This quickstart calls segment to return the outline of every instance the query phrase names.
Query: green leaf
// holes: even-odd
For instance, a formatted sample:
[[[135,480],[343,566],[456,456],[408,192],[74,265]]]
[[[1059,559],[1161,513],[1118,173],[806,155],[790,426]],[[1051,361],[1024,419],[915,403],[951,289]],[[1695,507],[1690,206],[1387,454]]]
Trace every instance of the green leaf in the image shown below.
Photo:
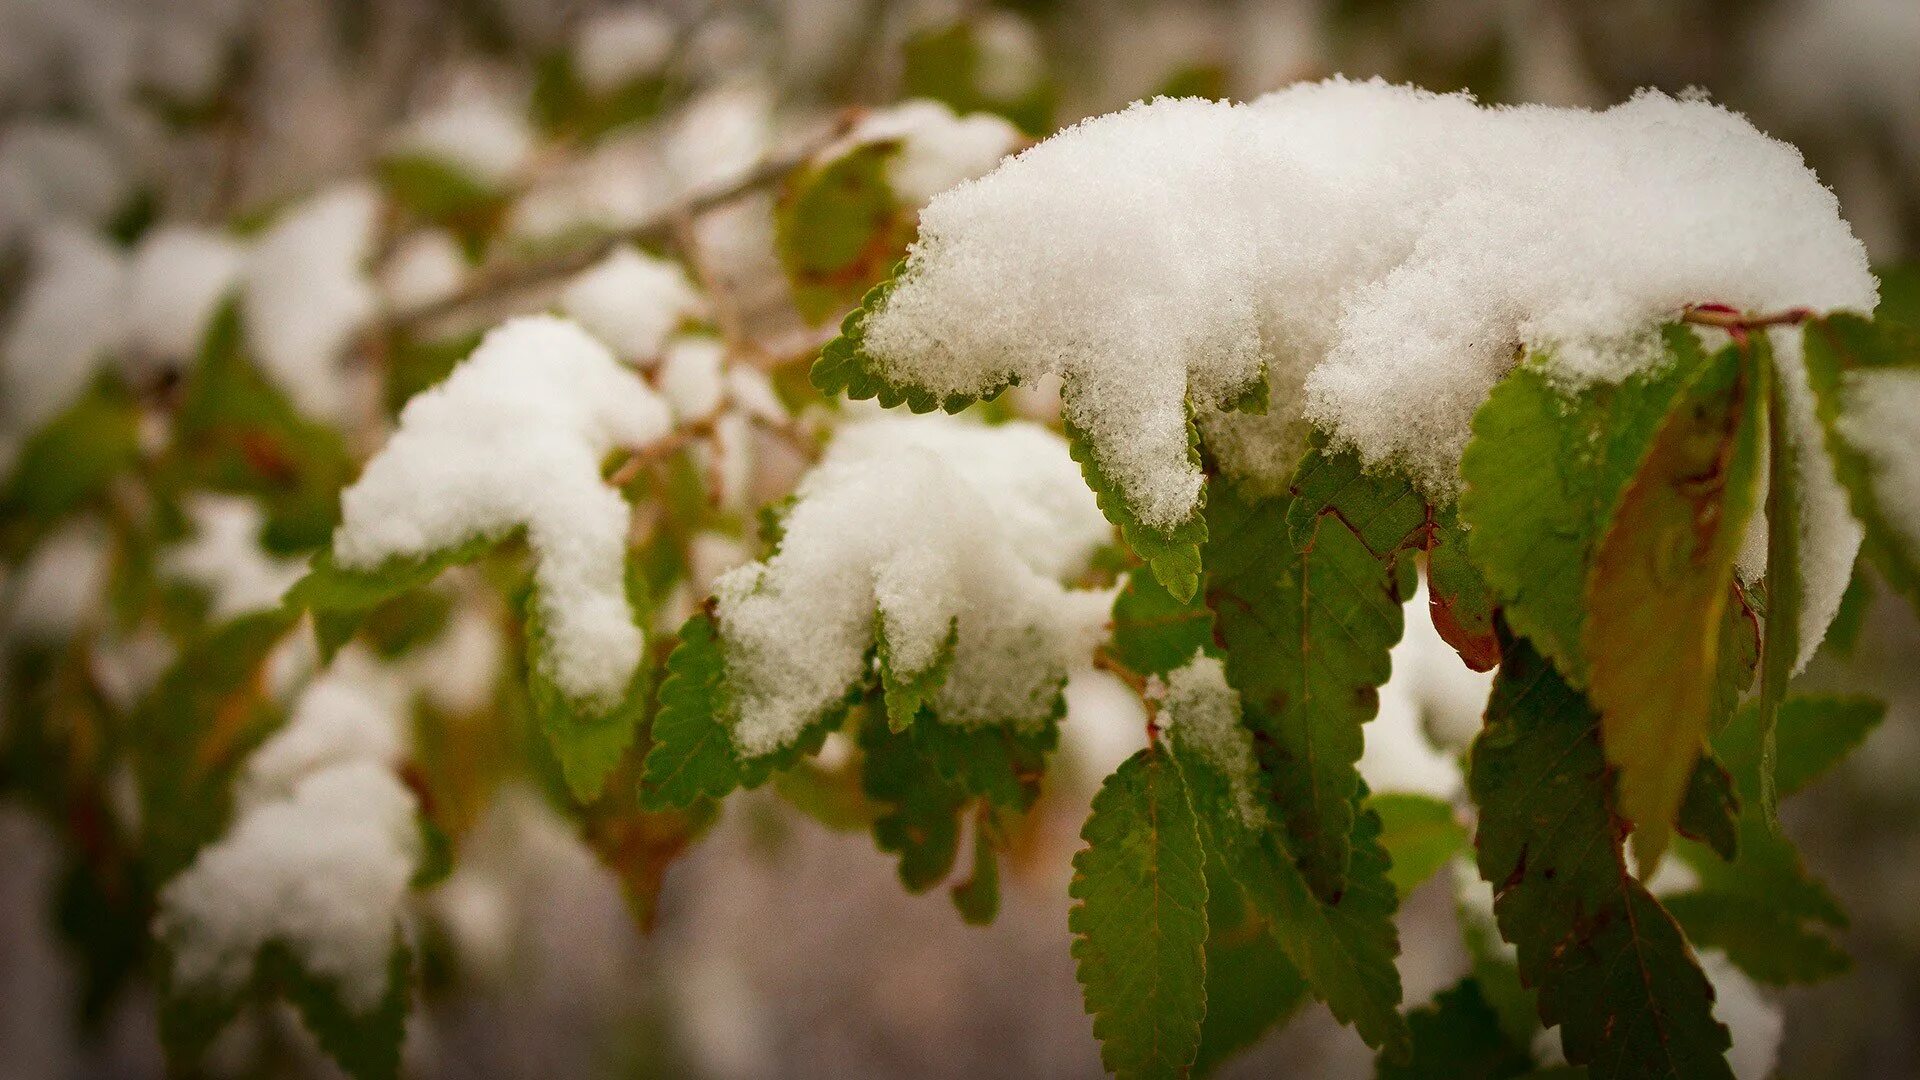
[[[1496,386],[1473,419],[1473,437],[1462,458],[1458,513],[1467,531],[1468,553],[1499,600],[1511,629],[1528,639],[1578,687],[1587,683],[1582,643],[1588,570],[1619,498],[1684,384],[1704,360],[1690,328],[1675,326],[1665,332],[1667,360],[1655,370],[1613,384],[1596,381],[1572,396],[1563,391],[1538,357],[1527,360]]]
[[[1695,764],[1676,821],[1676,829],[1681,835],[1706,845],[1722,859],[1732,859],[1736,856],[1738,841],[1737,833],[1740,802],[1734,791],[1734,783],[1727,771],[1711,755],[1702,755]]]
[[[913,414],[942,410],[955,414],[978,400],[994,398],[1015,381],[1011,377],[980,395],[959,394],[940,397],[916,386],[894,381],[864,348],[864,323],[869,314],[881,307],[898,278],[890,276],[865,294],[860,305],[842,321],[839,335],[827,344],[808,375],[813,386],[829,398],[844,394],[852,400],[877,399],[883,407],[893,408],[905,403]]]
[[[1191,661],[1196,651],[1213,647],[1213,613],[1200,595],[1182,603],[1147,572],[1138,569],[1129,572],[1113,606],[1113,629],[1109,648],[1116,659],[1130,670],[1142,674],[1163,675]]]
[[[949,632],[933,661],[921,672],[899,673],[894,668],[884,617],[875,618],[876,665],[879,671],[888,724],[896,731],[903,731],[923,710],[928,708],[933,697],[944,684],[953,664],[958,635],[958,619],[952,620]]]
[[[1468,557],[1468,538],[1458,519],[1457,508],[1449,506],[1437,519],[1428,537],[1426,569],[1430,617],[1439,636],[1451,646],[1472,671],[1491,671],[1499,662],[1499,644],[1494,622],[1498,603],[1481,572]]]
[[[498,542],[494,537],[481,537],[418,559],[396,559],[369,570],[341,567],[329,547],[314,555],[308,573],[289,589],[283,602],[290,610],[311,612],[323,661],[329,660],[354,635],[368,615],[385,603],[431,583],[444,569],[473,561]]]
[[[1805,523],[1797,448],[1785,396],[1787,392],[1763,334],[1753,344],[1756,362],[1767,366],[1765,409],[1768,485],[1765,500],[1767,617],[1760,661],[1758,706],[1763,726],[1763,764],[1760,771],[1759,809],[1765,821],[1777,827],[1777,800],[1772,759],[1776,715],[1801,650],[1800,625],[1806,601],[1800,545]],[[1816,448],[1806,447],[1807,453],[1819,453]]]
[[[1272,935],[1316,995],[1342,1023],[1352,1024],[1365,1041],[1399,1058],[1407,1051],[1407,1032],[1398,1008],[1402,988],[1395,963],[1399,943],[1393,917],[1398,902],[1388,874],[1388,856],[1379,842],[1380,821],[1370,809],[1361,809],[1355,817],[1352,864],[1347,886],[1337,903],[1326,904],[1315,896],[1274,830],[1244,819],[1229,777],[1205,755],[1184,744],[1178,726],[1173,729],[1174,755],[1185,778],[1210,863],[1217,861],[1222,869],[1214,875],[1238,879],[1249,903],[1270,924]]]
[[[1805,332],[1805,364],[1836,476],[1848,492],[1851,509],[1867,530],[1862,549],[1892,587],[1920,612],[1920,526],[1892,507],[1910,506],[1915,493],[1890,489],[1899,474],[1877,459],[1875,454],[1916,452],[1910,444],[1900,446],[1898,432],[1879,432],[1879,449],[1862,445],[1848,421],[1856,419],[1860,400],[1877,386],[1886,389],[1920,380],[1920,323],[1902,322],[1890,317],[1873,322],[1853,315],[1841,314],[1808,322]]]
[[[1128,759],[1100,788],[1081,836],[1088,846],[1074,857],[1070,895],[1076,902],[1069,915],[1077,973],[1107,1070],[1121,1077],[1184,1077],[1198,1050],[1206,1005],[1204,951],[1208,932],[1205,863],[1199,832],[1180,770],[1164,751],[1149,748]]]
[[[550,643],[536,593],[529,596],[525,618],[526,628],[528,688],[534,714],[554,753],[567,786],[575,798],[584,803],[595,800],[633,742],[647,708],[649,671],[644,663],[638,664],[625,692],[616,703],[606,704],[574,699],[551,679]]]
[[[1188,518],[1168,530],[1157,529],[1140,520],[1129,506],[1118,485],[1107,476],[1085,434],[1069,421],[1063,421],[1071,455],[1081,465],[1083,477],[1094,493],[1104,516],[1119,528],[1128,546],[1147,564],[1154,578],[1162,584],[1175,600],[1183,602],[1195,596],[1202,568],[1201,549],[1208,539],[1208,527],[1203,513],[1206,493],[1202,491],[1201,501]],[[1199,468],[1199,433],[1188,416],[1189,462]]]
[[[1483,731],[1473,746],[1470,789],[1480,811],[1477,841],[1479,873],[1496,889],[1495,910],[1501,934],[1517,947],[1520,976],[1538,991],[1539,1015],[1547,1026],[1558,1024],[1567,1061],[1588,1067],[1593,1080],[1648,1077],[1731,1077],[1724,1059],[1729,1033],[1712,1016],[1713,993],[1673,919],[1628,871],[1620,841],[1622,827],[1609,810],[1610,776],[1599,738],[1599,718],[1585,700],[1526,641],[1506,640]]]
[[[230,813],[233,782],[246,755],[276,728],[285,716],[266,696],[260,680],[267,656],[293,626],[293,614],[284,610],[241,616],[186,647],[139,708],[132,723],[134,772],[141,801],[142,845],[150,879],[159,886],[186,866],[198,850],[222,833]]]
[[[1783,798],[1796,794],[1821,776],[1860,745],[1886,716],[1885,703],[1863,696],[1795,695],[1782,701],[1775,726],[1776,740],[1775,768],[1778,794]],[[1731,723],[1713,740],[1714,750],[1744,787],[1752,784],[1761,767],[1764,719],[1752,703],[1738,712]]]
[[[1308,998],[1308,985],[1288,958],[1264,916],[1248,902],[1240,884],[1217,853],[1209,851],[1206,864],[1208,888],[1208,936],[1205,949],[1205,1016],[1201,1028],[1200,1045],[1190,1074],[1205,1077],[1293,1014]]]
[[[983,75],[988,66],[1001,61],[983,54],[976,22],[963,18],[913,34],[902,46],[902,96],[906,98],[928,98],[946,103],[958,113],[989,111],[999,113],[1032,137],[1052,131],[1055,89],[1046,79],[1041,79],[1012,99],[1005,98],[998,85]]]
[[[495,210],[503,198],[503,192],[446,159],[419,153],[402,153],[389,156],[378,162],[376,170],[381,183],[396,203],[422,218],[437,222],[454,222],[486,215]]]
[[[68,408],[27,439],[0,491],[0,521],[9,537],[9,547],[17,550],[31,544],[36,534],[57,519],[102,494],[110,481],[139,463],[139,409],[131,394],[115,380],[103,376]]]
[[[1620,815],[1634,824],[1634,846],[1643,870],[1650,873],[1663,852],[1711,724],[1724,614],[1734,577],[1734,564],[1757,493],[1770,368],[1738,345],[1716,353],[1685,390],[1658,430],[1642,464],[1624,491],[1595,556],[1587,585],[1584,636],[1593,704],[1601,714],[1605,756],[1618,771],[1615,795]]]
[[[1428,796],[1403,793],[1380,793],[1372,796],[1367,804],[1381,820],[1380,841],[1390,859],[1389,877],[1399,897],[1405,898],[1417,887],[1469,846],[1467,830],[1455,817],[1452,806],[1445,801]]]
[[[1208,513],[1206,601],[1216,615],[1216,638],[1225,649],[1227,680],[1241,693],[1263,771],[1267,777],[1292,850],[1316,895],[1330,902],[1338,900],[1347,875],[1363,727],[1377,711],[1377,689],[1390,675],[1389,652],[1401,635],[1404,588],[1395,553],[1425,522],[1425,506],[1403,481],[1385,479],[1316,452],[1303,462],[1295,496],[1250,501],[1231,483],[1215,482]]]
[[[1413,1041],[1413,1059],[1401,1065],[1383,1059],[1376,1070],[1377,1080],[1436,1080],[1443,1077],[1458,1080],[1500,1080],[1527,1075],[1533,1066],[1528,1046],[1511,1041],[1501,1027],[1500,1018],[1471,976],[1437,995],[1432,1004],[1412,1011],[1408,1019]]]
[[[813,324],[853,306],[903,258],[915,231],[916,217],[911,207],[903,207],[888,178],[888,170],[902,148],[900,139],[860,143],[829,161],[812,163],[793,174],[786,182],[775,210],[775,247],[801,314]]]

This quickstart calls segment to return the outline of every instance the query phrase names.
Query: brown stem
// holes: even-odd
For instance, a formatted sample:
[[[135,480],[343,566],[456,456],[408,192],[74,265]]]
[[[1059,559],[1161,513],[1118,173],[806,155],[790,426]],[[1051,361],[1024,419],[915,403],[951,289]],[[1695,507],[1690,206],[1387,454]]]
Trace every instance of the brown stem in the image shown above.
[[[1780,325],[1797,325],[1814,317],[1815,312],[1806,308],[1795,308],[1769,313],[1743,313],[1720,303],[1689,306],[1682,314],[1682,321],[1698,325],[1705,325],[1740,333]]]

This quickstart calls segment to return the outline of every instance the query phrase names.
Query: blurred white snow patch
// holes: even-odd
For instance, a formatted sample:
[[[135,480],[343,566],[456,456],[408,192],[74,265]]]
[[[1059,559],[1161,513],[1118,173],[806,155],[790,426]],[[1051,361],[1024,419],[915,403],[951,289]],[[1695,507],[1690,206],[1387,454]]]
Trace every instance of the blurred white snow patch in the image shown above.
[[[641,252],[630,246],[621,246],[592,267],[573,278],[560,295],[560,309],[600,339],[622,359],[645,368],[657,363],[669,337],[689,321],[707,317],[710,309],[680,263]]]
[[[245,250],[239,242],[219,231],[190,225],[168,224],[157,227],[142,237],[132,256],[128,308],[129,337],[142,362],[164,366],[182,366],[198,357],[216,312],[236,287],[245,259]]]
[[[342,361],[355,333],[374,312],[377,296],[366,265],[371,254],[380,200],[370,184],[347,183],[326,190],[288,209],[258,240],[249,259],[243,282],[244,329],[251,356],[267,379],[287,394],[297,408],[315,419],[338,422],[344,413],[347,391]]]
[[[1061,728],[1061,748],[1083,778],[1091,782],[1089,790],[1147,744],[1145,707],[1138,695],[1118,677],[1101,669],[1085,668],[1073,672],[1066,685],[1067,716]]]
[[[56,224],[35,233],[25,284],[15,302],[0,345],[0,432],[16,443],[32,434],[78,399],[98,372],[118,355],[126,340],[127,267],[124,256],[107,241],[81,226]]]
[[[207,591],[210,597],[209,619],[220,623],[245,613],[276,608],[289,587],[306,573],[306,560],[273,556],[260,544],[265,515],[260,506],[249,498],[198,491],[187,498],[185,507],[194,535],[163,550],[158,570],[163,577],[186,581]]]
[[[416,157],[439,163],[485,189],[500,190],[511,184],[531,160],[535,147],[534,131],[524,113],[496,94],[468,86],[456,92],[450,99],[412,119],[393,139],[390,152],[397,157]]]
[[[574,71],[582,85],[592,94],[606,96],[636,82],[659,74],[672,57],[678,31],[672,19],[660,10],[642,4],[630,4],[599,12],[582,21],[574,33],[571,54]]]
[[[379,273],[379,285],[384,303],[390,309],[408,309],[429,305],[445,299],[455,293],[468,274],[468,264],[457,239],[445,229],[428,228],[410,232],[400,240]]]
[[[840,141],[819,153],[817,160],[830,161],[859,146],[881,143],[898,144],[885,166],[889,183],[903,205],[918,207],[943,190],[986,173],[1022,141],[1018,129],[997,114],[978,112],[960,116],[943,102],[916,99],[866,113]]]
[[[101,612],[110,570],[110,541],[103,524],[91,517],[77,517],[64,524],[37,545],[17,571],[5,582],[4,637],[20,642],[50,644],[66,640]]]

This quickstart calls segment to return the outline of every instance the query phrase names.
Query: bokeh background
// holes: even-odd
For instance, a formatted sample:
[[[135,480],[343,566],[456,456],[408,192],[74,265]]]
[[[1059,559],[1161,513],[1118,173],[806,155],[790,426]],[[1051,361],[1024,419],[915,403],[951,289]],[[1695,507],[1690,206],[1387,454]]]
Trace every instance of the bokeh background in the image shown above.
[[[1703,90],[1804,151],[1881,267],[1905,266],[1920,252],[1920,3],[1915,0],[1304,0],[970,3],[858,0],[620,5],[504,0],[0,0],[0,297],[11,296],[30,231],[55,218],[109,228],[131,216],[223,222],[369,168],[406,126],[457,101],[534,114],[551,98],[557,64],[611,86],[644,74],[649,101],[581,141],[537,155],[502,228],[529,237],[642,220],[701,171],[723,174],[820,138],[853,109],[923,95],[1004,113],[1032,135],[1160,93],[1246,98],[1306,77],[1378,75],[1500,102],[1603,106],[1644,87]],[[621,881],[534,792],[509,788],[483,810],[456,875],[426,900],[438,957],[407,1047],[410,1071],[422,1077],[1076,1077],[1100,1073],[1066,945],[1067,867],[1094,785],[1141,740],[1138,708],[1095,675],[1073,685],[1065,749],[1017,857],[995,925],[964,926],[941,893],[909,897],[863,832],[836,831],[766,790],[733,798],[716,828],[667,872],[650,936],[640,933]],[[1890,715],[1840,775],[1791,805],[1786,825],[1855,919],[1844,937],[1857,967],[1832,983],[1773,995],[1785,1011],[1780,1076],[1920,1076],[1920,625],[1862,574],[1864,628],[1823,653],[1805,683],[1883,695]],[[157,1077],[152,998],[135,986],[83,1031],[77,966],[53,919],[63,860],[46,823],[16,806],[0,805],[0,1077]],[[805,342],[763,230],[732,226],[712,248],[732,313],[760,340]],[[1373,1066],[1366,1048],[1319,1010],[1308,1010],[1227,1070],[1228,1076],[1366,1076]],[[1401,920],[1410,1001],[1450,984],[1465,968],[1445,873],[1411,896]],[[290,1050],[269,1057],[326,1076],[293,1019],[268,1017],[241,1037]],[[966,80],[952,76],[958,55],[979,68]]]

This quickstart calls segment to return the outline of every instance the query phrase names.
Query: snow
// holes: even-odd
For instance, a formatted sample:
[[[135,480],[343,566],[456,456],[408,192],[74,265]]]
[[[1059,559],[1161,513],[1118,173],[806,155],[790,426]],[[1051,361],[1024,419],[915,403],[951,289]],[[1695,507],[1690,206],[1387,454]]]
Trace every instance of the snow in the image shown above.
[[[659,389],[671,405],[676,416],[682,423],[712,416],[720,409],[725,398],[727,385],[723,365],[726,352],[724,344],[718,338],[688,335],[677,338],[668,346],[659,374]]]
[[[676,36],[674,23],[666,14],[648,7],[633,5],[602,12],[582,23],[574,35],[572,57],[574,70],[581,84],[592,94],[606,96],[642,79],[657,75],[671,58]]]
[[[601,477],[602,460],[617,447],[642,448],[668,432],[668,408],[642,381],[576,324],[551,316],[514,319],[493,330],[445,382],[412,398],[399,417],[399,429],[342,497],[343,521],[332,546],[343,566],[371,569],[389,560],[421,557],[479,536],[500,537],[523,526],[534,553],[541,614],[551,643],[551,677],[570,697],[608,705],[622,697],[640,655],[641,637],[625,596],[624,577],[629,507]]]
[[[961,726],[1043,722],[1066,675],[1086,663],[1107,621],[1111,592],[1065,588],[1111,533],[1059,437],[1033,424],[1012,423],[991,427],[959,419],[931,418],[857,421],[842,428],[819,466],[801,482],[778,554],[723,575],[714,588],[735,708],[734,738],[742,753],[757,756],[782,748],[860,679],[879,624],[886,634],[896,672],[909,679],[935,663],[952,628],[959,628],[951,669],[932,705],[942,721]]]
[[[144,359],[166,365],[182,365],[198,357],[215,313],[237,283],[246,255],[240,243],[215,230],[187,225],[170,224],[157,227],[142,238],[131,258],[128,304],[128,326],[131,343]]]
[[[266,516],[255,502],[242,497],[201,492],[189,496],[184,507],[193,525],[193,536],[162,551],[158,567],[162,577],[183,580],[206,590],[210,597],[209,619],[218,623],[249,612],[267,610],[278,606],[287,589],[305,574],[305,560],[275,557],[261,548],[260,537]]]
[[[468,264],[457,239],[445,229],[431,228],[412,232],[400,240],[378,276],[383,301],[388,308],[402,310],[423,307],[445,299],[457,290],[467,275]]]
[[[1243,823],[1252,830],[1264,829],[1267,821],[1259,790],[1259,769],[1254,756],[1251,733],[1242,723],[1241,698],[1227,682],[1222,661],[1197,650],[1193,658],[1168,674],[1163,682],[1155,678],[1149,684],[1148,697],[1160,701],[1159,721],[1182,747],[1192,750],[1227,775],[1235,807]]]
[[[0,342],[0,432],[16,440],[32,435],[79,398],[96,375],[125,342],[124,312],[127,282],[124,258],[110,244],[78,226],[54,225],[36,235],[29,276]]]
[[[1303,416],[1374,463],[1401,467],[1439,497],[1451,495],[1473,412],[1522,347],[1543,351],[1567,383],[1621,378],[1658,357],[1651,331],[1690,304],[1713,301],[1744,309],[1872,309],[1877,286],[1832,197],[1790,148],[1708,101],[1645,92],[1605,112],[1540,107],[1481,108],[1465,97],[1340,79],[1294,86],[1246,105],[1166,98],[1079,124],[929,203],[900,285],[865,324],[866,346],[886,375],[941,393],[985,393],[1012,377],[1066,376],[1064,408],[1143,521],[1164,529],[1192,514],[1202,477],[1187,455],[1185,402],[1206,417],[1272,373],[1271,424]],[[1208,417],[1209,435],[1240,420]]]
[[[622,359],[643,367],[657,363],[669,337],[687,322],[707,317],[709,307],[680,264],[624,245],[572,280],[561,294],[559,309],[598,337]]]
[[[531,159],[535,148],[534,133],[526,118],[499,97],[479,92],[466,92],[413,119],[395,138],[392,152],[399,157],[417,157],[439,162],[487,189],[499,189],[510,185]]]
[[[400,751],[401,719],[376,676],[370,684],[365,663],[344,651],[332,669],[318,677],[300,698],[287,725],[249,758],[239,787],[235,819],[227,835],[209,846],[161,891],[155,932],[171,947],[175,980],[198,992],[236,993],[248,983],[257,951],[270,942],[282,942],[314,975],[334,981],[347,1008],[363,1014],[376,1008],[387,991],[389,962],[421,853],[414,798],[389,767]]]
[[[1920,550],[1920,368],[1849,371],[1842,388],[1842,407],[1837,426],[1838,434],[1868,459],[1874,498],[1898,541],[1909,551]]]
[[[478,604],[469,602],[456,607],[444,631],[432,641],[409,651],[390,664],[395,675],[428,705],[444,715],[467,718],[483,712],[494,700],[504,665],[504,646],[497,617]]]
[[[109,538],[99,522],[88,516],[72,519],[40,542],[5,584],[4,607],[0,614],[1,639],[50,644],[70,637],[98,613],[107,587],[110,568]]]
[[[663,148],[663,164],[672,186],[682,197],[722,189],[744,178],[766,155],[772,135],[771,97],[766,89],[754,83],[740,83],[709,90],[678,113],[668,125]]]
[[[1045,73],[1045,62],[1038,33],[1030,22],[1016,13],[1000,9],[991,9],[980,14],[972,23],[974,40],[979,53],[975,73],[976,89],[989,100],[1004,103],[1015,103],[1037,88]]]
[[[365,266],[371,253],[379,204],[374,188],[357,182],[335,186],[289,208],[259,239],[248,261],[243,286],[244,324],[250,354],[268,380],[286,393],[297,408],[318,420],[338,421],[344,411],[346,391],[340,365],[356,331],[375,310],[376,293]]]
[[[833,160],[855,147],[890,142],[899,144],[886,166],[888,181],[902,205],[921,206],[944,189],[986,173],[1023,140],[1018,130],[1004,118],[992,113],[973,113],[961,118],[945,103],[929,100],[913,100],[866,114],[841,141],[821,152],[820,160]]]

